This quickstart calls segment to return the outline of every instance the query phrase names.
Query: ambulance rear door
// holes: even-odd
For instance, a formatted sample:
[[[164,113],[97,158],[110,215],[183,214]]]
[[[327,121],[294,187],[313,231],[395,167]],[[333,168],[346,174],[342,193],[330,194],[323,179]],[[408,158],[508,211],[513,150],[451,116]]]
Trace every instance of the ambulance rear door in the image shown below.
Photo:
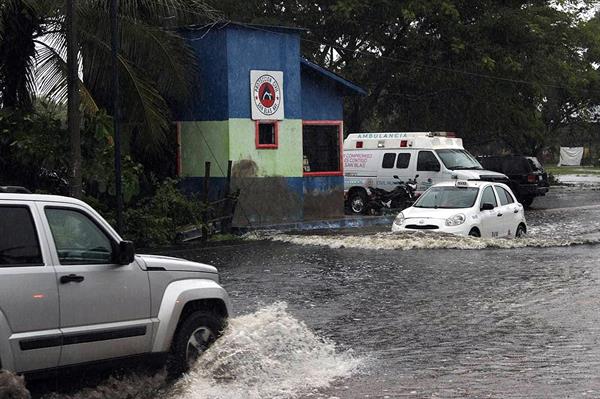
[[[374,187],[377,183],[378,168],[379,168],[382,156],[381,151],[375,150],[344,150],[344,188],[346,192],[353,187]]]

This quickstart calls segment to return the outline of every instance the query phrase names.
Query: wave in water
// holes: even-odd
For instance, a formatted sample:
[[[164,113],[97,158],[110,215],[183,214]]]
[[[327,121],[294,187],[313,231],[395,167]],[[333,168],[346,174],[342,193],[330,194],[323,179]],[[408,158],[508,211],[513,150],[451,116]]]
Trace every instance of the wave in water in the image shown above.
[[[44,399],[183,399],[240,399],[293,398],[328,386],[335,380],[346,377],[359,370],[362,361],[350,351],[340,351],[333,342],[318,336],[303,323],[289,314],[285,303],[276,303],[249,314],[231,319],[223,335],[199,360],[193,369],[173,386],[166,386],[164,373],[153,376],[132,375],[120,378],[111,378],[104,383],[92,389],[85,389],[73,395],[65,396],[54,394],[45,397]]]
[[[519,239],[505,239],[501,238],[491,239],[458,236],[442,233],[423,233],[419,232],[409,233],[396,233],[387,232],[367,235],[295,235],[279,233],[262,233],[251,238],[256,238],[302,245],[312,245],[327,246],[331,248],[348,248],[382,250],[440,249],[476,249],[495,248],[499,249],[533,247],[544,247],[567,246],[600,243],[600,238],[595,236],[562,238],[550,237],[546,238],[529,236]]]

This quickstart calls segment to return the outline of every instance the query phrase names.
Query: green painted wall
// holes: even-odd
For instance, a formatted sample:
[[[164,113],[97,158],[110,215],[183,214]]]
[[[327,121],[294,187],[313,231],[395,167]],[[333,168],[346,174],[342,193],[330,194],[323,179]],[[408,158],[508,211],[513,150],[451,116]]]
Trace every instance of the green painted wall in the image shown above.
[[[205,161],[211,161],[211,176],[218,177],[225,177],[227,172],[227,162],[229,158],[229,121],[205,121],[203,122],[181,122],[181,151],[182,177],[204,177],[204,165]]]
[[[302,120],[285,120],[279,122],[278,149],[257,149],[255,142],[255,122],[248,119],[231,119],[226,121],[181,122],[181,149],[182,177],[204,177],[204,161],[211,161],[211,176],[218,177],[226,177],[228,159],[234,160],[234,174],[235,172],[235,162],[246,161],[245,165],[250,163],[256,166],[256,176],[263,177],[272,176],[303,177],[302,160]]]
[[[244,160],[253,161],[258,168],[257,175],[262,177],[269,176],[299,177],[303,176],[302,160],[303,156],[302,139],[302,120],[285,120],[279,122],[278,149],[257,149],[255,143],[255,122],[248,119],[229,119],[230,132],[229,139],[229,148],[231,159],[238,161]]]

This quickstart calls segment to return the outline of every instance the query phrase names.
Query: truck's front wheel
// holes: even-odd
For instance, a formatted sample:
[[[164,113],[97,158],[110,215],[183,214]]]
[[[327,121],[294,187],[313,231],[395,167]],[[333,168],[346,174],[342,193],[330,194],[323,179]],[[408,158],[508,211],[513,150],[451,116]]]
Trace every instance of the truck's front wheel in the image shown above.
[[[224,327],[224,319],[218,315],[207,311],[201,310],[189,314],[186,319],[181,322],[174,336],[167,364],[167,369],[169,376],[175,378],[188,371],[194,364],[202,354],[220,335]]]

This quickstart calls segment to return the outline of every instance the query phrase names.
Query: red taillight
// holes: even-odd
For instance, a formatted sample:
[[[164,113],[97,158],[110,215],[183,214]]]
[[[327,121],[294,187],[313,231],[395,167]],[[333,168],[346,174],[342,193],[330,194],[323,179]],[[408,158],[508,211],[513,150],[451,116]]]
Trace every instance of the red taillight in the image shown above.
[[[456,133],[454,132],[447,132],[446,135],[446,137],[451,138],[456,138]]]
[[[537,179],[536,180],[536,175],[531,174],[527,176],[527,181],[530,183],[535,183]]]
[[[400,145],[400,147],[407,147],[407,143],[408,144],[407,140],[401,140]]]
[[[357,141],[356,144],[356,148],[363,148],[363,142],[361,141]]]

